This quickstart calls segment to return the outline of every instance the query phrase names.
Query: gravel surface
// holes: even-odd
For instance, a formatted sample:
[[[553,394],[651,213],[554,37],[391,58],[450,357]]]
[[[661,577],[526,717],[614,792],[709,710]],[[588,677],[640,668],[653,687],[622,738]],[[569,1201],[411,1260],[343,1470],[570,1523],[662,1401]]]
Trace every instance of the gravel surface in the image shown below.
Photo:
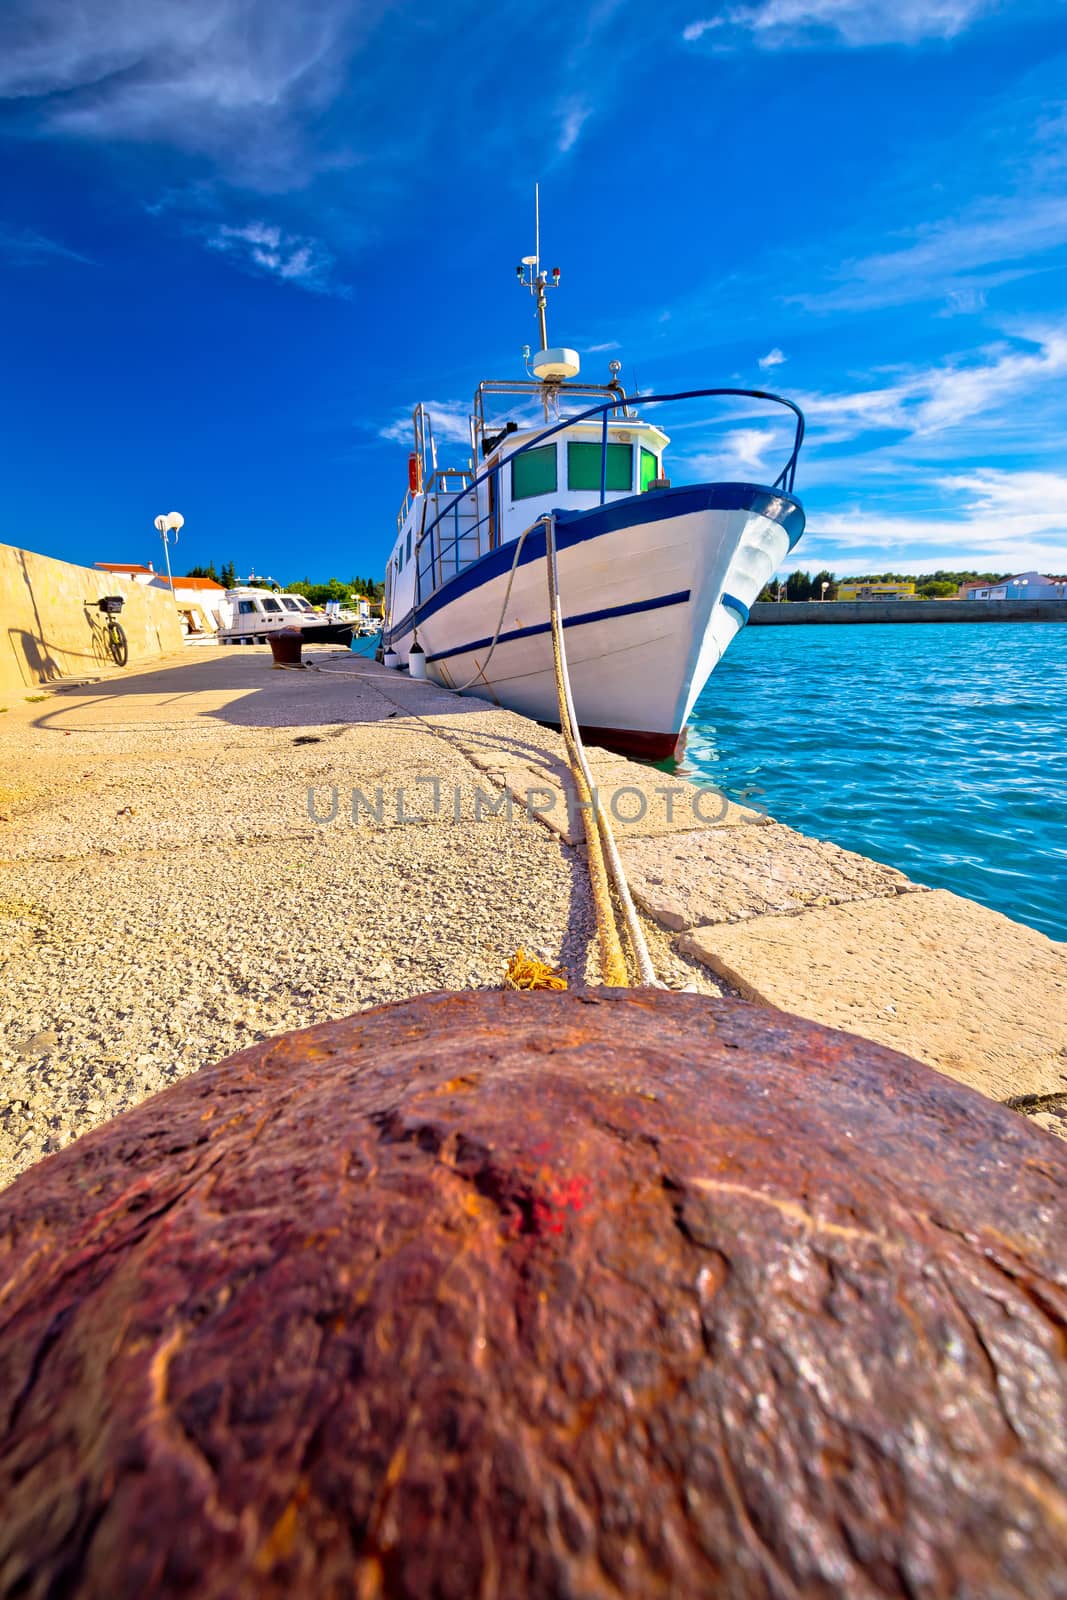
[[[567,969],[573,982],[598,981],[595,926],[582,854],[516,806],[510,821],[477,798],[504,792],[470,754],[498,746],[542,765],[559,765],[559,736],[483,702],[456,698],[335,652],[318,659],[334,673],[272,673],[265,652],[203,649],[154,670],[15,702],[0,722],[0,1185],[76,1136],[198,1067],[272,1035],[431,989],[499,985],[509,958],[520,945]],[[659,929],[649,928],[654,953],[667,982],[718,992],[702,967],[676,954]],[[354,788],[374,804],[382,789],[382,817],[351,813]],[[319,825],[309,815],[309,788],[317,815],[329,816],[337,789],[337,816]]]

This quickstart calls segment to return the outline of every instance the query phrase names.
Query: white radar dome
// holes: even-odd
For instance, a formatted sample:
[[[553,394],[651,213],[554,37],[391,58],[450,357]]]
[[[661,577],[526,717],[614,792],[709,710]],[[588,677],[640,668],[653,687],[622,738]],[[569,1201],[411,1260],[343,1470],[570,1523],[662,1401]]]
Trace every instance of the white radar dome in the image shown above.
[[[539,351],[534,357],[532,362],[533,370],[537,377],[543,380],[551,380],[571,378],[577,376],[580,370],[580,358],[574,350],[562,347]]]

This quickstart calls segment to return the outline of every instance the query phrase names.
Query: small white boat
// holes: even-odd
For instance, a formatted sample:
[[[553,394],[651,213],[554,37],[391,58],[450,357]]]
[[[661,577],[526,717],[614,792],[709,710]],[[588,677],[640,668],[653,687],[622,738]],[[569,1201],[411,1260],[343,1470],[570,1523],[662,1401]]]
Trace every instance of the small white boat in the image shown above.
[[[571,686],[579,723],[591,741],[657,760],[678,752],[693,704],[763,586],[803,534],[805,513],[791,492],[805,423],[793,402],[763,391],[713,387],[672,395],[626,395],[613,361],[608,385],[578,384],[579,358],[570,348],[546,349],[545,289],[558,283],[559,271],[543,272],[537,255],[525,258],[518,275],[536,297],[542,346],[527,380],[484,381],[477,389],[470,421],[471,460],[460,468],[439,468],[429,413],[416,406],[408,485],[387,570],[382,645],[404,666],[421,649],[428,677],[547,722],[558,722],[546,572],[546,517],[553,521]],[[665,452],[670,440],[658,423],[660,405],[714,396],[742,396],[786,407],[795,419],[791,452],[773,483],[705,482],[676,487],[666,476]],[[507,412],[502,422],[488,416],[503,401]]]
[[[268,643],[271,634],[283,628],[298,628],[307,643],[335,643],[348,646],[359,620],[355,614],[338,609],[328,614],[315,609],[305,596],[267,590],[253,586],[240,586],[226,591],[224,600],[219,607],[221,625],[217,637],[218,644],[248,645]]]

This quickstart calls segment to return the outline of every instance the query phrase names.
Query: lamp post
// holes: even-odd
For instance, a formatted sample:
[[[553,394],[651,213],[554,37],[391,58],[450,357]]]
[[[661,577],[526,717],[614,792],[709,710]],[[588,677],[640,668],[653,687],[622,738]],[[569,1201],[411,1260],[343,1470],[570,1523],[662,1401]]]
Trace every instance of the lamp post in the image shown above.
[[[173,533],[176,544],[179,531],[184,526],[184,518],[180,513],[172,512],[168,514],[161,514],[154,519],[154,524],[163,539],[168,582],[173,597],[174,587],[169,552],[170,533]]]
[[[829,581],[821,581],[821,601],[825,601],[826,596],[826,592],[829,586]]]

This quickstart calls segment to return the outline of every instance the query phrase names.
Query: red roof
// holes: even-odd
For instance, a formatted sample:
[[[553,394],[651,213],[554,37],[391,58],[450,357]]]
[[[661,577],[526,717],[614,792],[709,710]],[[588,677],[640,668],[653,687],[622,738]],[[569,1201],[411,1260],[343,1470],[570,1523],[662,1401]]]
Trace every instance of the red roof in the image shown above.
[[[208,578],[188,576],[181,576],[175,575],[173,581],[175,588],[180,587],[184,589],[200,589],[217,590],[224,593],[224,586]]]
[[[138,564],[124,563],[95,562],[94,566],[98,569],[119,573],[153,573],[153,568]]]

